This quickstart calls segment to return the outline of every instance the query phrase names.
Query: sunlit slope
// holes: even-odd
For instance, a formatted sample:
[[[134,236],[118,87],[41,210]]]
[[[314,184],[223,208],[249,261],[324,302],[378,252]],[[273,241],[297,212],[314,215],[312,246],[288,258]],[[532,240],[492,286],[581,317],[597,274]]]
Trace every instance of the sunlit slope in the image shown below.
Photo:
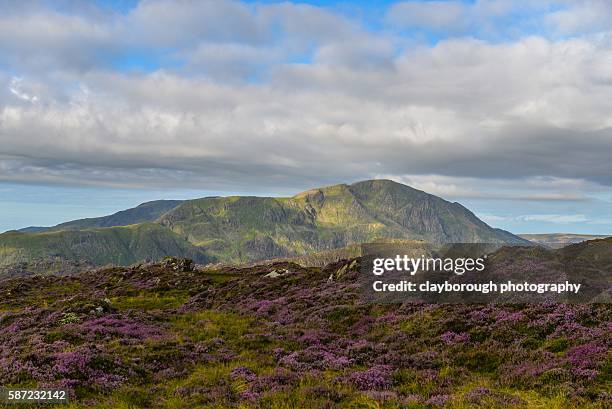
[[[309,252],[332,249],[383,238],[424,240],[434,242],[496,242],[530,244],[527,241],[502,230],[491,228],[463,206],[392,181],[384,180],[371,180],[348,185],[343,184],[307,191],[289,198],[237,197],[209,198],[187,201],[162,216],[159,221],[164,226],[184,237],[193,244],[204,247],[208,253],[226,261],[242,261],[305,254]]]

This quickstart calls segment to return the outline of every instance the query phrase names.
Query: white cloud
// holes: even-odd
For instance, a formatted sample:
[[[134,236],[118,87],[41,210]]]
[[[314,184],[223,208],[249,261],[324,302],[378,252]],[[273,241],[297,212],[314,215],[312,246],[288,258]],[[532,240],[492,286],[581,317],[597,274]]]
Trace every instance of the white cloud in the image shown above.
[[[583,214],[535,214],[514,216],[500,215],[482,213],[478,215],[484,222],[495,224],[512,222],[513,223],[532,223],[536,222],[540,223],[563,224],[578,224],[582,225],[586,223],[591,224],[606,224],[605,220],[599,219],[593,220]]]
[[[546,16],[545,21],[551,28],[561,34],[568,34],[572,35],[587,32],[605,30],[609,28],[609,23],[612,18],[612,3],[608,0],[571,0],[566,2],[566,7],[553,12]]]
[[[560,214],[535,214],[533,215],[527,215],[519,216],[515,219],[518,220],[528,222],[534,222],[561,223],[584,223],[590,220],[583,214],[562,215]]]
[[[24,101],[31,102],[35,102],[39,99],[36,95],[32,95],[22,90],[21,84],[22,80],[21,78],[13,77],[10,84],[8,88],[10,92],[18,98]]]

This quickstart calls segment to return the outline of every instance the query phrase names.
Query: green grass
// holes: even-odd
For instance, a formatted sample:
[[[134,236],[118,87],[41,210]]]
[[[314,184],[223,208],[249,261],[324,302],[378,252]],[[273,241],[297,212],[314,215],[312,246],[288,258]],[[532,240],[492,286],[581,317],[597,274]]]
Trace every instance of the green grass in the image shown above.
[[[172,309],[181,306],[189,297],[185,291],[172,291],[170,292],[166,292],[162,295],[157,293],[143,292],[134,296],[129,296],[115,297],[111,298],[111,305],[119,310],[125,310],[136,309],[146,311],[155,310]]]

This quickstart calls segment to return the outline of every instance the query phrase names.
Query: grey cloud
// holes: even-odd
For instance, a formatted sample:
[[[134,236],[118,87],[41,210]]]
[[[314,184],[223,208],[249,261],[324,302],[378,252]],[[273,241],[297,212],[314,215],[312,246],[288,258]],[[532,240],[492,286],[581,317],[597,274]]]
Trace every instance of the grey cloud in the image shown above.
[[[376,177],[394,180],[451,200],[460,199],[477,199],[503,201],[546,202],[587,202],[592,201],[593,194],[602,190],[599,185],[578,179],[566,179],[547,177],[533,177],[509,179],[508,178],[500,179],[491,178],[485,181],[478,177],[467,177],[445,176],[433,174],[419,175],[383,175]]]
[[[202,44],[195,49],[184,54],[187,61],[187,66],[186,71],[192,74],[199,75],[205,75],[210,78],[223,81],[247,80],[252,76],[265,73],[265,68],[271,64],[283,62],[284,53],[281,50],[273,48],[257,47],[236,43],[229,44]]]
[[[77,2],[72,5],[58,8],[67,9],[71,13],[61,13],[48,7],[42,2],[7,5],[0,5],[0,61],[14,69],[39,75],[57,71],[97,71],[101,69],[112,69],[115,62],[130,58],[130,53],[146,51],[154,59],[163,60],[177,56],[193,69],[202,68],[202,62],[221,65],[224,55],[228,66],[237,61],[238,51],[229,57],[233,47],[248,54],[247,59],[252,64],[267,64],[279,58],[270,59],[270,53],[278,54],[285,58],[312,53],[316,47],[327,42],[351,40],[353,35],[362,30],[357,23],[320,8],[299,4],[248,5],[237,1],[223,0],[210,0],[198,1],[144,0],[125,15]],[[220,72],[221,67],[210,70]]]
[[[328,65],[345,66],[352,67],[356,69],[393,69],[394,63],[394,55],[395,51],[393,43],[388,39],[379,38],[363,35],[355,35],[351,42],[342,41],[331,42],[320,47],[315,54],[315,62]]]
[[[52,68],[70,69],[82,71],[93,67],[101,62],[100,56],[106,53],[112,53],[119,47],[116,43],[112,31],[112,25],[107,21],[93,21],[85,19],[81,16],[60,14],[49,10],[7,13],[0,15],[0,50],[2,54],[0,60],[17,68],[33,70],[37,72],[44,72]]]
[[[81,15],[33,14],[25,19],[22,48],[0,41],[1,59],[36,66],[35,58],[56,69],[54,73],[29,72],[20,77],[18,93],[9,91],[16,76],[0,70],[0,179],[6,181],[135,186],[188,187],[236,186],[305,187],[377,176],[428,175],[469,179],[472,185],[512,181],[513,194],[505,199],[575,201],[584,199],[590,191],[583,185],[553,185],[559,180],[580,180],[610,190],[612,182],[609,154],[612,150],[612,88],[608,84],[612,47],[606,33],[553,41],[534,36],[500,44],[471,39],[447,39],[433,47],[418,45],[398,54],[396,35],[386,32],[370,33],[357,22],[313,6],[286,4],[248,6],[230,2],[170,2],[159,0],[144,2],[126,16],[107,14],[97,26]],[[160,69],[150,73],[124,73],[96,64],[96,51],[122,52],[124,34],[129,47],[149,43],[160,48],[176,46],[171,52],[187,62],[181,69]],[[469,184],[446,188],[450,194],[478,197],[492,196],[492,189],[465,191]],[[479,2],[482,12],[493,16],[506,13],[507,3]],[[38,19],[43,19],[51,34],[44,41],[29,28]],[[291,63],[293,57],[309,50],[314,59],[311,64]],[[11,16],[0,16],[0,28],[17,30]],[[536,187],[520,186],[541,177],[549,179]],[[284,34],[276,40],[270,34],[277,28]],[[264,70],[257,82],[244,81]],[[41,44],[49,49],[39,55]]]
[[[254,16],[250,7],[238,2],[223,0],[206,0],[200,1],[178,0],[148,0],[140,2],[136,8],[127,17],[124,29],[128,36],[141,43],[149,43],[159,47],[175,47],[184,48],[195,45],[203,38],[211,42],[233,42],[237,41],[253,44],[260,43],[271,35],[269,28],[261,24]]]

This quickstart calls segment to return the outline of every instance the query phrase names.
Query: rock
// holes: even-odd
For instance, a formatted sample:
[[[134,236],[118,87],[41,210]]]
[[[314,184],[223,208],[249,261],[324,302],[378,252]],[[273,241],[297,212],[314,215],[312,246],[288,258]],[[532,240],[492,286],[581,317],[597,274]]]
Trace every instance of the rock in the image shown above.
[[[185,258],[186,259],[179,259],[175,257],[165,257],[162,261],[162,267],[169,268],[177,272],[188,272],[193,271],[193,260]]]
[[[265,275],[265,277],[275,278],[280,276],[283,274],[278,273],[277,270],[273,270],[273,271]]]
[[[274,278],[279,277],[288,274],[290,274],[290,271],[287,269],[283,269],[281,270],[273,270],[269,273],[264,276],[267,277]]]

